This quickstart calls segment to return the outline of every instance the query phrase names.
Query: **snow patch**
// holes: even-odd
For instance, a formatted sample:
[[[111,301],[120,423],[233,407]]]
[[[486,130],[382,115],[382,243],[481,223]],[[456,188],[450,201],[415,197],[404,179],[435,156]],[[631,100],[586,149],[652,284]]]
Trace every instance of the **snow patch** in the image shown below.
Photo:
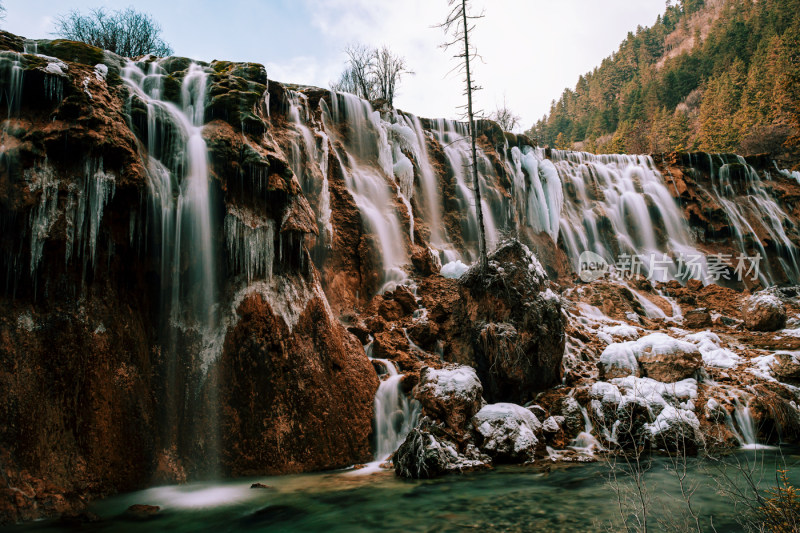
[[[465,264],[460,260],[456,260],[448,263],[441,268],[441,275],[446,278],[451,279],[458,279],[465,273],[469,270],[469,266]]]
[[[721,347],[721,340],[715,333],[708,331],[703,331],[685,336],[684,340],[694,343],[700,351],[705,365],[718,368],[728,369],[737,366],[742,360],[740,356],[730,350]]]

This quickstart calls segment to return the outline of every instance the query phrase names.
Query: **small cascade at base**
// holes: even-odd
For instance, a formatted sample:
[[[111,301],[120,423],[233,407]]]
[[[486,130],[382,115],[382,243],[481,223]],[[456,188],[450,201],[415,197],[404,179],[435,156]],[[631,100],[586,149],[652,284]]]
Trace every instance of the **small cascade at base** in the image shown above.
[[[735,407],[733,415],[733,420],[728,421],[732,431],[740,443],[742,449],[753,450],[772,448],[770,446],[764,445],[757,442],[757,429],[750,410],[750,405],[749,401],[744,404],[736,397],[733,402]]]
[[[381,366],[384,372],[379,374],[381,381],[375,396],[374,405],[374,460],[365,467],[351,472],[358,474],[367,474],[379,471],[403,442],[408,434],[415,426],[419,417],[420,409],[418,402],[407,397],[402,388],[402,382],[404,375],[399,373],[394,363],[389,360],[372,358],[372,340],[365,347],[366,354],[373,363]]]
[[[592,435],[593,426],[589,418],[588,413],[585,407],[581,407],[581,411],[584,419],[584,431],[578,434],[570,444],[570,447],[580,455],[593,456],[595,451],[602,450],[603,448],[599,441]]]

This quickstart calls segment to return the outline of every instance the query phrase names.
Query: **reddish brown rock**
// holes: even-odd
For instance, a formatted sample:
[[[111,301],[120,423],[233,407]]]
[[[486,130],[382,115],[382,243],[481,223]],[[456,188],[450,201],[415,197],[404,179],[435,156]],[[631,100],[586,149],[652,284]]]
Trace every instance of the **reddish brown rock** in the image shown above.
[[[416,298],[406,286],[399,286],[393,291],[384,295],[385,298],[393,300],[399,303],[404,315],[412,314],[419,307]]]
[[[137,504],[129,506],[125,513],[125,516],[137,520],[149,520],[155,518],[159,513],[161,509],[160,506]]]
[[[413,266],[418,273],[423,276],[428,276],[438,274],[441,269],[441,264],[439,260],[428,247],[424,248],[420,247],[413,253],[411,258]]]
[[[785,352],[777,352],[775,355],[776,362],[773,366],[772,369],[778,379],[782,381],[793,383],[800,381],[800,357],[798,357],[797,352],[792,353],[783,351]]]
[[[712,318],[710,313],[705,309],[697,309],[686,312],[684,315],[683,325],[690,329],[704,329],[712,327]]]
[[[462,366],[452,366],[440,369],[425,367],[421,370],[419,382],[414,391],[416,399],[422,404],[423,415],[428,416],[435,420],[442,421],[455,437],[462,434],[468,429],[468,421],[481,409],[483,401],[482,396],[483,388],[473,368]]]
[[[369,460],[371,455],[370,438],[374,395],[378,385],[377,376],[362,347],[329,314],[319,292],[315,292],[312,284],[300,296],[304,301],[276,303],[256,291],[245,298],[238,309],[239,321],[227,336],[219,370],[223,465],[228,473],[235,476],[274,474],[335,468]],[[295,324],[288,324],[281,314],[281,305],[302,306]],[[295,279],[291,282],[303,286],[303,281]]]
[[[560,382],[562,377],[561,361],[564,353],[564,326],[560,304],[555,294],[545,292],[546,275],[536,259],[519,241],[506,241],[490,257],[490,266],[485,275],[481,275],[475,266],[460,279],[459,298],[452,302],[453,307],[443,337],[450,342],[445,352],[445,359],[461,364],[467,364],[476,368],[487,400],[491,402],[507,401],[523,404],[532,399],[535,393]],[[438,317],[435,308],[432,317]]]
[[[647,377],[666,383],[673,383],[693,376],[702,365],[702,358],[698,349],[688,349],[689,343],[682,344],[688,344],[687,349],[681,349],[668,353],[656,353],[648,347],[638,358],[639,364]]]
[[[784,305],[778,297],[772,294],[766,293],[758,293],[745,300],[742,312],[746,327],[753,331],[775,331],[783,328],[786,323],[786,313]]]
[[[389,322],[393,322],[398,320],[405,315],[403,308],[400,302],[393,299],[383,299],[379,305],[378,312],[381,318]]]

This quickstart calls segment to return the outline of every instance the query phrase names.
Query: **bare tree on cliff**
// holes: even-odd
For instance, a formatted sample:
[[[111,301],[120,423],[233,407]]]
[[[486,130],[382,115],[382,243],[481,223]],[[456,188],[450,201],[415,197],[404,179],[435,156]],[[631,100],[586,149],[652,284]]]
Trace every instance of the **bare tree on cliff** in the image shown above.
[[[347,56],[348,67],[342,74],[339,81],[331,85],[333,90],[344,92],[349,92],[367,100],[372,100],[376,98],[374,75],[373,75],[375,64],[374,52],[368,46],[361,44],[351,44],[346,47],[344,51]]]
[[[475,116],[473,108],[473,92],[481,88],[473,84],[472,73],[470,67],[471,60],[478,56],[474,46],[470,45],[469,39],[470,33],[475,27],[470,25],[470,21],[484,17],[481,15],[469,15],[468,0],[449,0],[450,11],[444,23],[439,26],[444,29],[445,33],[451,36],[452,40],[443,44],[443,48],[448,49],[455,46],[460,50],[463,46],[463,51],[454,56],[460,60],[457,70],[464,73],[466,86],[465,95],[467,96],[466,117],[468,121],[472,160],[471,164],[475,199],[475,205],[479,228],[479,259],[481,272],[485,272],[488,266],[487,249],[480,186],[477,165],[477,157],[475,123]]]
[[[521,118],[508,108],[504,97],[502,106],[498,106],[495,111],[490,114],[489,118],[495,121],[505,131],[511,132],[519,126]]]
[[[331,89],[342,92],[348,92],[370,101],[382,99],[392,106],[397,86],[404,74],[410,74],[404,58],[395,54],[386,45],[379,49],[373,49],[361,44],[352,44],[345,48],[345,52],[348,57],[348,66],[338,81],[331,84]]]
[[[130,7],[125,9],[111,12],[101,8],[91,10],[88,15],[82,15],[77,9],[58,17],[55,22],[55,34],[63,38],[83,42],[115,53],[125,57],[134,57],[150,54],[164,57],[172,54],[172,49],[161,38],[161,26],[148,14],[139,12]]]

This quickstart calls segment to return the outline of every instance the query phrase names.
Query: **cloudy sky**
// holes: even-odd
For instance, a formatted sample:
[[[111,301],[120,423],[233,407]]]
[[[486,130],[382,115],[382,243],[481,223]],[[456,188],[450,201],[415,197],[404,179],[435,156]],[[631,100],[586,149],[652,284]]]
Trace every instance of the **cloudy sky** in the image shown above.
[[[445,37],[437,27],[447,12],[447,0],[137,0],[2,0],[8,12],[2,29],[31,38],[52,38],[54,17],[71,9],[87,10],[93,7],[123,8],[133,4],[137,9],[151,13],[163,26],[163,36],[177,54],[205,61],[216,59],[251,61],[265,63],[270,79],[325,87],[340,74],[345,61],[342,49],[351,41],[377,46],[386,44],[405,58],[415,74],[403,80],[395,105],[420,116],[456,118],[463,100],[459,77],[448,73],[455,64],[451,54],[439,48]],[[550,102],[567,87],[574,87],[579,75],[590,70],[614,50],[629,31],[652,24],[665,7],[665,0],[557,0],[473,0],[475,11],[483,11],[486,17],[477,21],[473,40],[484,60],[475,67],[476,83],[484,88],[476,95],[478,107],[488,113],[504,102],[521,117],[524,130],[549,110]]]

